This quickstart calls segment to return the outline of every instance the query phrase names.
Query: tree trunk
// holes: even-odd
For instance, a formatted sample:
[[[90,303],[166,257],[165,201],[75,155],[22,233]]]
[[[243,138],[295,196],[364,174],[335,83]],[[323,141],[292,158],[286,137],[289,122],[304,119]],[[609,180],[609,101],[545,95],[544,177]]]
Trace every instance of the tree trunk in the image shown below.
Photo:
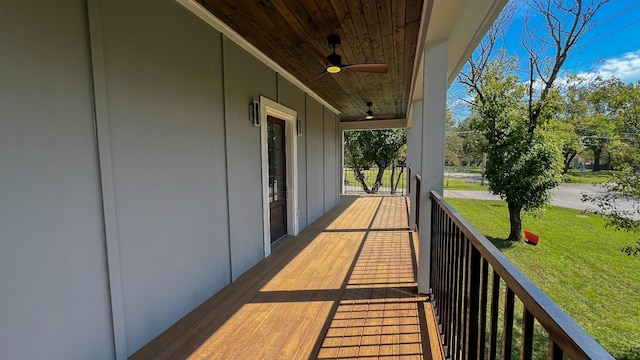
[[[377,193],[382,184],[382,180],[384,175],[385,169],[385,167],[379,166],[378,167],[378,171],[375,182],[371,188],[371,193]]]
[[[567,153],[565,154],[564,167],[563,173],[566,174],[568,173],[571,163],[577,154],[577,152],[573,151],[575,152]]]
[[[522,229],[521,214],[522,206],[519,204],[508,203],[509,216],[510,222],[510,232],[509,236],[506,240],[513,241],[517,241],[522,242]]]
[[[371,191],[368,187],[365,181],[365,177],[360,167],[354,164],[353,170],[355,178],[359,181],[363,189],[366,193],[371,193]]]
[[[594,149],[593,154],[594,152],[594,157],[593,172],[596,172],[601,170],[600,167],[600,159],[602,151],[602,148],[596,148],[598,149]]]

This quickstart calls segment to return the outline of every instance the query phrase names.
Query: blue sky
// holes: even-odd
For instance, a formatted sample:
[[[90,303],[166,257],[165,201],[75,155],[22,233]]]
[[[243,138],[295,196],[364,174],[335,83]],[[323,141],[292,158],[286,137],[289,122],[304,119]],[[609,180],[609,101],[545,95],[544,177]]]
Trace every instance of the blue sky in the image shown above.
[[[563,72],[573,74],[582,74],[599,73],[605,76],[615,76],[625,82],[635,82],[640,80],[640,0],[614,0],[606,5],[598,12],[595,20],[596,26],[588,32],[570,54],[563,66]],[[505,48],[512,55],[517,55],[523,58],[528,57],[521,48],[520,41],[524,32],[523,21],[526,10],[521,6],[515,15],[511,26],[505,36]],[[455,108],[460,106],[459,98],[466,97],[466,92],[459,84],[453,83],[449,93],[449,102],[455,115],[459,120],[467,111]]]

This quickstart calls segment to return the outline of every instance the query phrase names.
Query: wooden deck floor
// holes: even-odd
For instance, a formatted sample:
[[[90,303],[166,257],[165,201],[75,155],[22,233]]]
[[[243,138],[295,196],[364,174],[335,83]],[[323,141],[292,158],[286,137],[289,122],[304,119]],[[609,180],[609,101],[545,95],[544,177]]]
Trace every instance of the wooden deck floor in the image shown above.
[[[428,332],[435,333],[432,308],[425,298],[417,293],[415,278],[416,243],[408,229],[406,201],[404,197],[366,197],[346,196],[339,205],[221,291],[131,357],[135,359],[345,359],[358,358],[421,359],[442,358],[437,334],[429,339]]]

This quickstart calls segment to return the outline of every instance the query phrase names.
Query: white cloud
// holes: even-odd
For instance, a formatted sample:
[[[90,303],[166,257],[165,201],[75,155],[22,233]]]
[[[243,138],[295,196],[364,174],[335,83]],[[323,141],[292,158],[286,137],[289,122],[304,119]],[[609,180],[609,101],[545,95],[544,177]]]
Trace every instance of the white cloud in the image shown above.
[[[628,53],[619,58],[607,59],[599,66],[599,73],[605,77],[615,76],[625,82],[637,82],[640,78],[640,51]]]
[[[627,53],[620,57],[603,60],[592,72],[586,73],[578,73],[579,76],[587,78],[592,78],[599,74],[604,78],[608,78],[614,76],[624,82],[635,82],[640,80],[640,50]]]

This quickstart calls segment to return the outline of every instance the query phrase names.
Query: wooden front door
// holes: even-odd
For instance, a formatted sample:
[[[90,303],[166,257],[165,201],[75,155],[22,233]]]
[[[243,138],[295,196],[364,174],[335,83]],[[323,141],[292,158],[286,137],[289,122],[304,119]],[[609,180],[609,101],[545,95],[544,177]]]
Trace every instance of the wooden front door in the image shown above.
[[[275,241],[287,233],[287,203],[286,198],[287,194],[286,177],[285,126],[285,121],[269,116],[267,118],[268,155],[269,191],[269,206],[270,222],[271,242]]]

